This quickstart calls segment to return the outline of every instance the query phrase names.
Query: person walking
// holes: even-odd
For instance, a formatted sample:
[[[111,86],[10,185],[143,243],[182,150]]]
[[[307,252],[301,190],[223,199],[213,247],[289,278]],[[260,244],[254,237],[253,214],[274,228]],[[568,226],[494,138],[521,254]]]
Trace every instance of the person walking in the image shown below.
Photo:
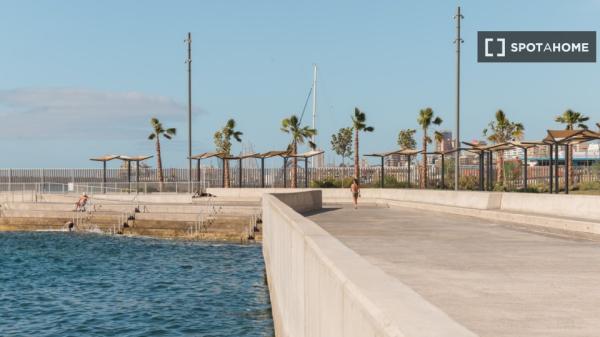
[[[350,187],[351,193],[352,193],[354,209],[358,209],[357,208],[358,197],[360,196],[360,187],[357,178],[353,178],[353,182]]]

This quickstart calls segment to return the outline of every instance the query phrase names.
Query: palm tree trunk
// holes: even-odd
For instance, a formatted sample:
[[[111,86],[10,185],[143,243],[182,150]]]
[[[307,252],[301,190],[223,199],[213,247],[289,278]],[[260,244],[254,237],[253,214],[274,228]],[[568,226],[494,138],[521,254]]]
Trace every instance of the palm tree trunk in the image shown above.
[[[230,179],[229,164],[229,160],[225,159],[224,161],[223,159],[224,181],[224,186],[225,188],[229,188],[230,186]]]
[[[164,178],[162,166],[161,149],[160,144],[159,137],[160,136],[156,135],[156,145],[155,143],[157,158],[157,164],[158,176],[160,184],[160,190],[162,191],[164,180]]]
[[[354,152],[354,177],[359,181],[360,176],[359,163],[359,134],[358,129],[355,128],[354,147],[355,151]]]
[[[574,178],[573,159],[573,149],[572,145],[569,145],[568,148],[569,165],[568,169],[568,173],[569,185],[571,189],[574,185]]]
[[[420,181],[421,188],[426,188],[427,186],[427,134],[427,129],[424,129],[423,143],[422,146],[422,162],[423,160],[421,171],[422,169],[421,179],[421,183]]]
[[[291,187],[293,188],[297,188],[297,157],[293,157],[293,165],[291,171]],[[293,152],[295,156],[297,153],[297,144],[294,140],[293,145]]]
[[[505,151],[501,150],[497,152],[498,159],[497,157],[497,165],[496,163],[497,169],[497,183],[501,183],[503,187],[505,185],[504,178],[505,177],[504,170],[504,152]]]

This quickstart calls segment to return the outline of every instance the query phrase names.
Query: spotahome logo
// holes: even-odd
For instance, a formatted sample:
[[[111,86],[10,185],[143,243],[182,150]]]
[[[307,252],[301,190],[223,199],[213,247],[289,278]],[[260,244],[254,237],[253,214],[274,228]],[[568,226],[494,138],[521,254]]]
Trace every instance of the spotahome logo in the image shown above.
[[[478,36],[478,62],[596,62],[596,31],[479,31]]]

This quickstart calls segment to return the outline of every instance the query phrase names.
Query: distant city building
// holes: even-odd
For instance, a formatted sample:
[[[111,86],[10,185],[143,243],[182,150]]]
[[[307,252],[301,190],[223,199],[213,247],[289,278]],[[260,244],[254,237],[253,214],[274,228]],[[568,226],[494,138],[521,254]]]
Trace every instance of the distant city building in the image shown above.
[[[385,166],[392,167],[396,167],[401,166],[404,159],[403,156],[397,154],[393,154],[391,155],[386,157],[385,160]]]
[[[505,150],[504,153],[503,157],[506,159],[510,159],[509,160],[518,158],[519,159],[523,159],[524,157],[524,150],[521,148],[513,148],[511,149]]]
[[[452,131],[445,130],[439,132],[441,133],[443,138],[441,142],[436,144],[436,151],[441,152],[445,152],[454,149],[454,143],[456,142],[452,137]]]
[[[322,153],[320,154],[315,156],[314,155],[312,159],[313,163],[313,167],[324,167],[325,163],[325,157],[324,153]],[[321,149],[317,148],[317,151],[322,151]]]

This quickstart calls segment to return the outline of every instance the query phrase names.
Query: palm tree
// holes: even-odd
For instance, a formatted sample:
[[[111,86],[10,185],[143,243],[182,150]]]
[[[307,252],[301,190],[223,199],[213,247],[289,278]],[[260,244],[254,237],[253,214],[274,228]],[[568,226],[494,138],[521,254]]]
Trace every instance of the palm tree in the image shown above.
[[[241,137],[243,134],[242,132],[235,130],[236,123],[234,119],[229,119],[226,123],[220,130],[216,131],[213,137],[217,152],[219,152],[229,156],[231,155],[231,147],[232,145],[231,140],[232,136],[237,142],[241,142]],[[223,160],[224,187],[229,188],[230,183],[229,160]]]
[[[160,135],[169,140],[176,135],[176,128],[172,128],[164,129],[162,124],[156,117],[151,118],[152,132],[148,137],[149,140],[155,140],[155,146],[156,150],[158,171],[159,177],[159,181],[161,184],[161,190],[163,181],[164,183],[164,178],[162,166],[162,162],[160,142]]]
[[[495,144],[505,143],[509,141],[519,140],[523,137],[524,131],[524,127],[522,123],[510,121],[502,110],[498,110],[495,114],[495,119],[487,125],[489,127],[483,130],[483,135],[487,137],[488,140]],[[497,155],[498,157],[496,162],[497,172],[497,181],[504,185],[504,150],[499,150]]]
[[[588,126],[584,123],[589,120],[589,117],[584,115],[579,112],[575,112],[569,108],[562,114],[556,117],[555,121],[559,123],[566,124],[566,130],[573,130],[576,126],[580,129],[588,129]],[[569,180],[572,186],[574,181],[573,168],[573,162],[572,164],[573,156],[573,152],[572,145],[568,145],[568,155],[571,161],[569,166],[568,173]]]
[[[296,115],[293,115],[288,118],[283,119],[282,122],[281,131],[290,134],[292,138],[290,146],[291,150],[293,154],[297,154],[298,144],[303,144],[306,142],[308,142],[309,147],[314,150],[317,146],[310,139],[317,134],[317,131],[307,126],[302,127],[300,124],[300,121]],[[297,185],[297,157],[293,157],[293,164],[291,172],[292,176],[291,187],[296,189]]]
[[[434,116],[434,112],[430,107],[420,110],[417,120],[423,131],[422,150],[422,155],[423,161],[421,171],[422,172],[421,176],[422,178],[420,182],[421,188],[425,188],[427,185],[427,144],[432,142],[431,138],[427,135],[428,129],[432,123],[436,125],[440,125],[442,123],[442,119],[438,116]]]
[[[411,149],[411,150],[416,148],[416,141],[414,137],[416,130],[414,129],[401,129],[398,135],[397,143],[400,147],[401,150],[407,149]]]
[[[354,114],[352,117],[352,126],[354,130],[355,134],[354,141],[354,175],[357,180],[360,180],[359,153],[359,131],[368,132],[374,132],[374,127],[366,125],[366,114],[357,107],[355,107]]]
[[[436,144],[436,149],[440,148],[440,152],[442,150],[441,147],[441,143],[442,143],[444,139],[444,135],[440,132],[439,131],[435,131],[434,133],[434,137]]]

